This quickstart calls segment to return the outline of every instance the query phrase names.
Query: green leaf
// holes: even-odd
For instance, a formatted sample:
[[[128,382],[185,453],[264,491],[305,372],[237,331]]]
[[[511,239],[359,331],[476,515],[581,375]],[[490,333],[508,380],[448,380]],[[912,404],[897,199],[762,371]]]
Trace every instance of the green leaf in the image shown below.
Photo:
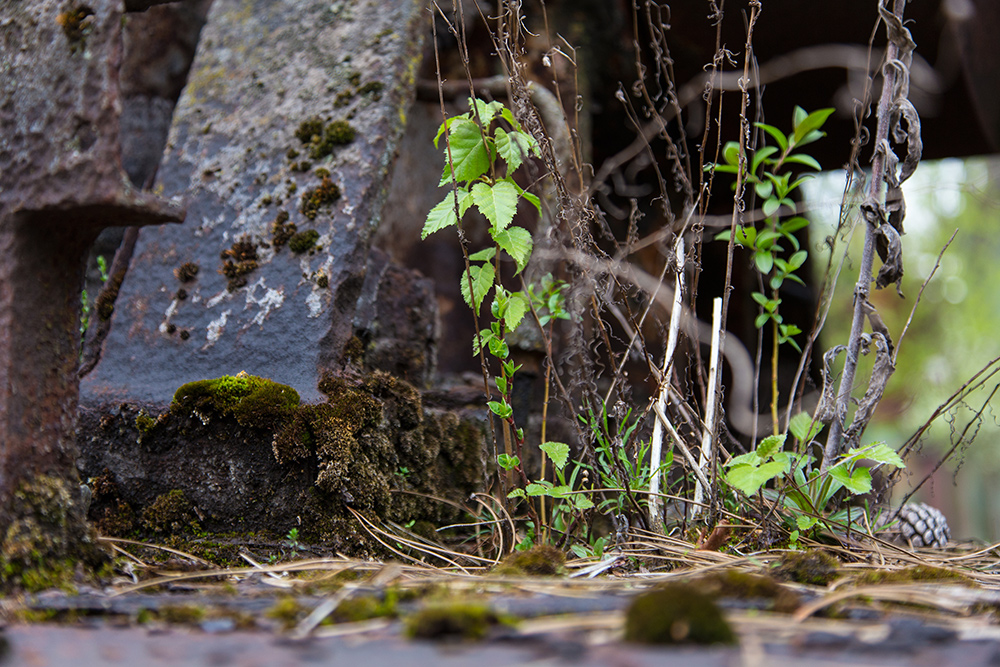
[[[762,162],[778,151],[777,147],[771,146],[764,146],[755,152],[752,162],[751,173],[756,174],[758,168]]]
[[[456,119],[448,136],[455,173],[455,178],[459,181],[472,181],[487,173],[490,166],[490,158],[479,127],[475,122],[467,119]],[[445,153],[446,164],[448,157],[448,150],[446,146]]]
[[[518,198],[517,191],[512,182],[501,180],[491,186],[483,182],[478,182],[473,185],[471,192],[474,201],[477,207],[497,232],[504,230],[512,221],[516,210]]]
[[[754,256],[754,261],[759,272],[766,275],[773,269],[773,255],[768,251],[757,251]]]
[[[801,229],[806,227],[810,224],[808,219],[800,216],[795,216],[784,221],[778,226],[782,235],[788,236]]]
[[[762,293],[758,292],[752,292],[751,295],[752,299],[759,305],[762,307],[766,307],[770,301],[767,296]]]
[[[517,329],[526,314],[530,309],[527,297],[522,292],[516,292],[511,295],[504,318],[505,326],[509,332]]]
[[[726,474],[726,482],[746,495],[751,496],[757,493],[763,485],[784,472],[784,464],[777,461],[772,461],[758,467],[746,465],[735,467]]]
[[[765,217],[771,217],[780,207],[781,203],[778,198],[772,196],[765,200],[762,209]]]
[[[797,128],[806,118],[808,114],[800,105],[796,105],[793,110],[793,128]]]
[[[735,167],[738,165],[739,157],[739,143],[731,141],[725,144],[723,151],[723,156],[727,164]]]
[[[507,379],[501,376],[497,376],[495,379],[498,391],[503,395],[506,396],[508,392],[508,384]]]
[[[751,247],[755,245],[757,235],[757,231],[753,226],[747,225],[737,227],[735,239],[738,244],[742,246]]]
[[[820,422],[813,422],[813,417],[806,412],[801,412],[792,417],[789,423],[789,430],[799,441],[808,442],[815,438],[823,428],[825,426]]]
[[[496,252],[495,247],[488,247],[469,256],[469,262],[482,261],[490,261],[495,256]]]
[[[484,128],[488,128],[492,121],[503,109],[504,105],[497,101],[485,102],[485,101],[469,97],[469,105],[475,112],[470,111],[468,115],[470,119],[475,120],[477,115],[479,120]]]
[[[532,252],[532,240],[530,232],[521,227],[513,226],[495,234],[491,228],[491,234],[495,242],[514,259],[519,274],[525,267]]]
[[[770,459],[784,445],[786,438],[786,434],[770,435],[763,439],[758,445],[756,449],[757,456],[762,460]]]
[[[515,498],[519,497],[524,499],[526,496],[525,490],[520,488],[516,488],[509,492],[507,496],[509,498]]]
[[[800,250],[789,257],[788,264],[792,271],[796,270],[804,264],[808,256],[808,251],[804,250]]]
[[[830,116],[835,110],[834,108],[825,108],[813,112],[809,114],[799,122],[795,124],[795,127],[792,138],[793,143],[797,145],[810,133],[822,127]]]
[[[505,453],[497,455],[497,463],[505,470],[511,470],[517,468],[520,464],[519,458],[515,455],[509,455]]]
[[[492,265],[488,263],[480,266],[470,266],[468,272],[463,272],[460,288],[466,303],[478,313],[485,297],[493,285],[495,277],[495,271]],[[470,294],[469,276],[471,276],[472,288],[472,293]]]
[[[774,126],[762,123],[754,123],[754,126],[765,131],[772,136],[782,152],[788,151],[788,140],[781,130]]]
[[[529,483],[525,488],[526,494],[529,496],[550,496],[551,494],[552,487],[551,483],[543,481]]]
[[[487,404],[491,412],[502,419],[508,419],[512,414],[512,407],[505,402],[501,401],[489,401]]]
[[[514,185],[519,195],[525,199],[535,207],[541,216],[542,211],[539,197],[522,189],[515,181],[511,181]]]
[[[474,335],[473,340],[473,352],[474,356],[480,354],[480,345],[484,344],[488,345],[489,342],[494,336],[493,332],[488,329],[483,329],[478,335]]]
[[[567,464],[569,453],[569,446],[562,442],[550,442],[539,444],[539,449],[546,453],[556,467],[561,470]]]
[[[773,184],[768,181],[758,182],[755,186],[756,195],[764,199],[770,198],[773,191]]]
[[[441,136],[445,133],[446,129],[449,129],[454,122],[464,120],[468,120],[468,114],[461,114],[448,119],[443,123],[441,125],[434,139],[434,144],[435,148],[439,148],[439,141]]]
[[[507,132],[501,128],[497,128],[495,135],[498,155],[508,164],[508,175],[512,173],[531,155],[536,151],[537,144],[531,136],[521,132]]]
[[[421,240],[425,239],[431,234],[440,230],[457,224],[458,220],[455,211],[453,194],[449,193],[445,199],[432,208],[428,214],[423,228],[421,234]]]
[[[577,510],[585,510],[594,508],[595,506],[591,499],[582,494],[574,494],[571,498]]]
[[[819,171],[823,169],[820,164],[814,157],[804,154],[794,154],[787,157],[784,162],[787,163],[795,163],[804,165]]]
[[[491,355],[499,359],[507,359],[509,356],[509,347],[505,340],[498,337],[494,337],[489,341],[488,346]]]
[[[761,329],[771,318],[771,314],[767,312],[762,313],[755,318],[755,328]]]
[[[897,452],[883,442],[877,442],[865,447],[857,447],[853,448],[847,453],[847,457],[852,459],[865,458],[869,459],[878,463],[892,465],[905,470],[906,465],[900,457]]]
[[[732,458],[726,465],[726,467],[733,467],[739,465],[757,465],[761,462],[755,450]]]
[[[803,515],[798,515],[796,518],[796,524],[798,527],[799,531],[805,532],[811,529],[818,523],[817,519],[811,516]]]
[[[872,480],[870,471],[864,467],[858,467],[852,472],[848,472],[845,464],[841,463],[828,470],[828,474],[845,488],[853,495],[858,495],[868,493],[872,487]]]

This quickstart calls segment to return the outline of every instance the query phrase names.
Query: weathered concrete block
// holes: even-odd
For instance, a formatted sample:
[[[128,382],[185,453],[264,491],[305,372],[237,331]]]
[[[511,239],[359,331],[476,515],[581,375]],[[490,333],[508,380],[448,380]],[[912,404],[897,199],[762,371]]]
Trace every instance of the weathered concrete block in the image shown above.
[[[412,94],[423,23],[423,3],[416,0],[337,2],[319,1],[215,0],[186,87],[179,102],[156,186],[158,194],[186,199],[188,220],[176,229],[143,231],[119,294],[100,363],[81,383],[81,402],[92,405],[111,400],[143,401],[164,405],[183,382],[246,371],[293,386],[306,402],[320,399],[317,383],[322,370],[338,367],[352,333],[357,301],[364,281],[370,236],[380,220],[390,168]]]

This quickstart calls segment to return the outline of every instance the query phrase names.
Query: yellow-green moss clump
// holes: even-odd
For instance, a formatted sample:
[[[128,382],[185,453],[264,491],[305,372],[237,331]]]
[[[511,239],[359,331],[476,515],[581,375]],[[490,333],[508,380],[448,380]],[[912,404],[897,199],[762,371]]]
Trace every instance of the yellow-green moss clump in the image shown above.
[[[502,622],[496,613],[482,603],[463,601],[431,604],[405,618],[405,631],[409,637],[421,639],[456,639],[481,640],[488,634],[489,630]]]
[[[215,415],[232,415],[240,425],[264,428],[271,427],[288,417],[300,403],[300,397],[292,387],[242,372],[235,376],[225,376],[216,379],[196,381],[181,386],[174,395],[170,410],[176,414],[195,413],[205,422]]]
[[[272,246],[276,249],[286,244],[297,232],[297,227],[295,223],[289,222],[289,216],[288,212],[284,210],[280,210],[277,215],[271,226],[272,242]]]
[[[537,545],[525,551],[516,552],[508,556],[494,571],[498,574],[513,576],[554,576],[561,573],[565,562],[565,554],[555,547],[548,545]]]
[[[677,644],[684,643],[707,644],[729,644],[737,642],[737,637],[712,598],[706,595],[690,584],[671,583],[642,594],[635,598],[627,612],[625,630],[625,640],[634,642],[652,644]]]
[[[248,281],[246,276],[258,267],[257,245],[249,235],[243,235],[236,240],[231,247],[222,251],[219,257],[225,261],[219,270],[228,280],[228,290],[233,291],[246,285]]]
[[[86,523],[79,502],[79,488],[74,482],[52,476],[41,475],[20,482],[14,491],[7,513],[8,524],[0,529],[0,589],[18,588],[35,591],[56,587],[71,589],[77,567],[97,569],[108,561],[108,554],[97,546],[96,536]]]

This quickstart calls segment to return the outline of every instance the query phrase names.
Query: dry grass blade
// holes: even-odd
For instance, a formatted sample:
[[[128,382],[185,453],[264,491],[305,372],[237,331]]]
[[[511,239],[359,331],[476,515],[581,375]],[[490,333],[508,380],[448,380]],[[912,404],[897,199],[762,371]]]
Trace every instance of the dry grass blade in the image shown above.
[[[125,539],[100,536],[98,540],[112,545],[113,546],[123,544],[167,552],[180,557],[202,565],[207,568],[216,569],[217,566],[195,555],[161,545]]]
[[[304,639],[328,616],[345,600],[351,596],[362,585],[358,583],[348,583],[341,588],[315,608],[307,617],[302,620],[290,634],[291,639]],[[390,563],[385,565],[371,577],[367,584],[376,587],[383,587],[399,577],[401,570],[399,564]]]
[[[795,622],[800,622],[832,604],[856,597],[862,597],[875,601],[882,601],[921,605],[956,614],[964,615],[970,613],[975,605],[986,603],[996,605],[1000,600],[1000,594],[993,591],[978,590],[967,587],[954,585],[944,586],[940,584],[884,584],[886,585],[866,586],[833,593],[799,608],[792,617]]]

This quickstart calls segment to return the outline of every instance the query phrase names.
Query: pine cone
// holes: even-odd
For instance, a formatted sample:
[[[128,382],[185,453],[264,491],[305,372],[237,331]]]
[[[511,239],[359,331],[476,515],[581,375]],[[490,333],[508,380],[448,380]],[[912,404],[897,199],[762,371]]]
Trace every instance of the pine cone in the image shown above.
[[[891,530],[893,540],[899,543],[910,545],[915,548],[926,547],[945,547],[950,537],[950,531],[945,517],[941,511],[924,503],[908,503],[899,510],[897,525]]]

